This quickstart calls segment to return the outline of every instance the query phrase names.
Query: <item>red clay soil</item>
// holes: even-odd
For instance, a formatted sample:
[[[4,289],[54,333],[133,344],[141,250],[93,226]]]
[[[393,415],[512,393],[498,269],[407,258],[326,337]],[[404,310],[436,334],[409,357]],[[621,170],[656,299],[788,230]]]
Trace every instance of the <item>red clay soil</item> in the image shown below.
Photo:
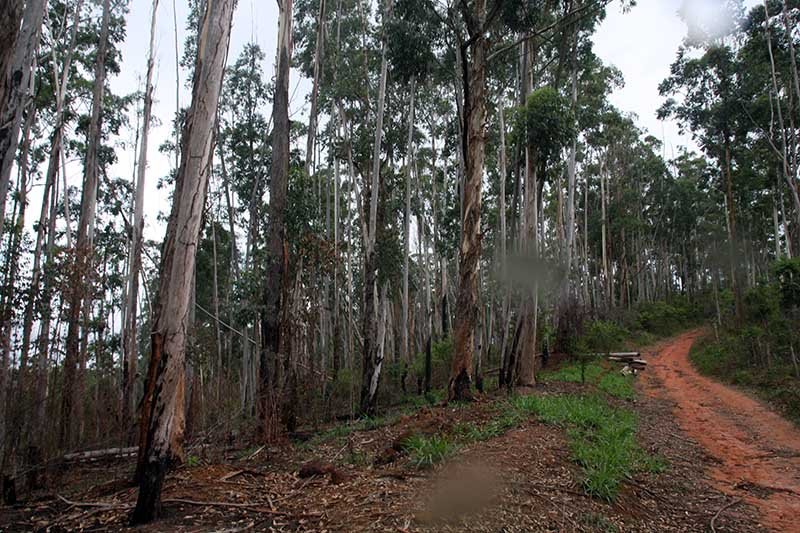
[[[760,511],[762,524],[775,531],[798,532],[800,515],[800,430],[756,400],[732,388],[702,376],[692,366],[688,357],[693,342],[702,335],[702,331],[691,331],[654,348],[648,359],[649,363],[644,382],[646,392],[653,397],[667,397],[675,403],[674,413],[685,433],[703,447],[708,455],[715,459],[707,471],[711,481],[720,491],[753,505]]]

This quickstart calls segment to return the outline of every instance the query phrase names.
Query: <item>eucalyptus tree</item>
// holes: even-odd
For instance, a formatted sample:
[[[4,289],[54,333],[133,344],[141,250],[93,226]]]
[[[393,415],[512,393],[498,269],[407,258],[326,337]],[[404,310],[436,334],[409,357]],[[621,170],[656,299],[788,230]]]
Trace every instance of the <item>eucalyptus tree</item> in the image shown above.
[[[688,127],[705,152],[717,161],[722,179],[722,188],[725,192],[725,210],[727,214],[728,250],[730,265],[730,281],[735,297],[737,321],[742,319],[742,290],[741,251],[737,226],[737,204],[734,189],[734,170],[732,161],[736,156],[736,137],[740,138],[744,136],[740,103],[737,96],[738,80],[735,70],[734,50],[727,46],[710,46],[700,58],[692,58],[686,49],[679,50],[678,58],[671,68],[672,75],[663,81],[659,88],[662,95],[669,95],[684,91],[685,95],[680,101],[670,97],[659,110],[659,117],[675,117],[683,127]]]
[[[11,173],[18,147],[18,141],[24,111],[30,100],[30,90],[34,58],[39,45],[46,4],[45,0],[28,0],[25,4],[21,27],[18,32],[11,30],[9,35],[17,34],[13,44],[13,56],[9,62],[5,59],[0,62],[0,83],[3,88],[0,94],[0,238],[3,235],[6,205]],[[18,17],[12,3],[5,14],[10,16],[9,20],[3,24],[14,24]],[[4,50],[3,55],[10,53]]]
[[[130,253],[126,294],[128,299],[124,315],[122,377],[121,417],[125,424],[131,420],[134,407],[134,387],[138,355],[137,338],[137,320],[139,297],[139,282],[142,260],[144,216],[144,191],[148,157],[148,145],[150,124],[152,120],[153,84],[156,24],[159,0],[153,0],[151,8],[150,35],[146,69],[140,145],[139,149],[134,197],[133,218],[131,226]]]
[[[8,79],[6,75],[10,67],[13,56],[22,18],[24,4],[24,0],[10,0],[3,3],[0,7],[0,75],[3,81],[0,84],[0,110],[4,110],[7,104],[8,86]]]
[[[154,308],[151,358],[142,408],[140,449],[138,466],[139,494],[132,518],[133,523],[149,522],[160,514],[160,501],[164,478],[169,467],[183,458],[184,415],[186,328],[190,302],[196,251],[214,147],[214,125],[216,121],[235,0],[207,0],[200,20],[192,98],[182,138],[181,165],[176,177],[172,211],[168,223],[161,261],[158,297]]]
[[[75,406],[82,395],[82,373],[86,361],[80,361],[81,314],[86,314],[89,297],[86,293],[93,282],[91,272],[94,268],[92,259],[97,197],[101,169],[99,156],[101,140],[102,114],[107,70],[106,63],[111,15],[111,0],[104,0],[98,47],[96,56],[91,114],[87,134],[80,216],[71,274],[70,293],[68,297],[68,329],[65,347],[64,372],[59,433],[59,445],[65,449],[73,443],[73,420],[75,416],[80,427],[80,409],[76,410]]]
[[[276,81],[273,102],[273,117],[275,125],[272,135],[272,156],[267,243],[266,277],[263,296],[264,312],[261,318],[262,342],[259,365],[260,371],[258,394],[258,412],[262,437],[267,440],[276,430],[275,410],[276,406],[274,376],[270,377],[270,364],[284,356],[283,366],[291,374],[288,379],[296,379],[289,364],[285,335],[288,325],[286,321],[286,272],[288,259],[286,255],[286,203],[289,179],[290,137],[289,104],[289,82],[292,47],[292,0],[280,0],[279,5],[278,40],[276,67]]]
[[[517,127],[519,131],[518,136],[525,144],[527,150],[525,180],[526,198],[524,204],[526,226],[523,254],[533,267],[529,269],[533,277],[526,280],[530,286],[525,288],[526,296],[524,300],[523,321],[524,326],[521,342],[521,352],[518,362],[519,371],[517,377],[520,386],[529,386],[535,384],[539,276],[543,270],[539,265],[540,256],[539,227],[540,191],[551,166],[574,135],[574,120],[570,107],[569,101],[552,88],[545,87],[533,92],[528,98],[519,116]]]

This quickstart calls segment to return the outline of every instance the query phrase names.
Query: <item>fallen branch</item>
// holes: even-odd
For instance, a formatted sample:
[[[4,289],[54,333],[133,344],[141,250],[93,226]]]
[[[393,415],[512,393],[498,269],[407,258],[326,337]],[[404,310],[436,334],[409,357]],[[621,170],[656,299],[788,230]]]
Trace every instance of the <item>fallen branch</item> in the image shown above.
[[[170,498],[166,499],[162,499],[162,503],[176,503],[189,505],[202,506],[218,507],[237,508],[255,510],[262,513],[290,517],[320,517],[321,513],[306,513],[296,514],[269,509],[267,509],[263,503],[254,504],[214,501],[202,501],[178,498]]]
[[[720,508],[711,519],[710,526],[712,533],[716,533],[715,524],[716,520],[721,514],[723,512],[727,509],[741,502],[741,498],[737,498],[728,503]]]
[[[138,452],[138,447],[133,447],[121,448],[118,447],[106,449],[86,451],[66,454],[61,458],[65,461],[76,461],[93,460],[112,456],[125,457],[134,455]]]
[[[58,494],[55,496],[65,503],[73,507],[86,508],[98,508],[106,510],[115,510],[129,509],[134,506],[130,504],[116,504],[104,502],[78,502],[70,500]]]

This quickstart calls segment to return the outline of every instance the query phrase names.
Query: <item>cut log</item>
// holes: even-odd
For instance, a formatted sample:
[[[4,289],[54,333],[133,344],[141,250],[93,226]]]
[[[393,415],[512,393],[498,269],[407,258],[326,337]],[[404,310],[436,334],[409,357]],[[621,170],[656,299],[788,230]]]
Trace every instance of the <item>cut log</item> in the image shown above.
[[[612,356],[607,359],[613,362],[622,362],[630,364],[646,366],[648,364],[645,360],[632,357],[626,357]]]
[[[91,461],[114,456],[119,457],[128,457],[136,454],[138,450],[138,447],[133,447],[121,448],[114,448],[86,451],[66,454],[61,458],[66,462],[70,462]]]

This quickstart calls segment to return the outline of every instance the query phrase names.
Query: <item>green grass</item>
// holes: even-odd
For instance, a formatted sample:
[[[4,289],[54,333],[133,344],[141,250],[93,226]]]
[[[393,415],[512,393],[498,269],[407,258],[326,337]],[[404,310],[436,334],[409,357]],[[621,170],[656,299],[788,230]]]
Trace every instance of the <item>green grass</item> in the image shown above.
[[[557,370],[540,373],[539,378],[541,382],[564,382],[581,383],[581,370],[579,364],[575,363],[562,366]],[[587,383],[594,383],[600,376],[604,370],[598,363],[588,363],[585,368],[585,378]]]
[[[418,468],[422,469],[431,467],[443,461],[452,455],[457,451],[458,446],[445,435],[438,434],[430,436],[414,435],[406,440],[403,445],[403,449],[407,452],[412,463]]]
[[[487,423],[480,426],[473,423],[460,423],[455,426],[453,432],[461,442],[466,443],[486,441],[502,435],[525,420],[525,416],[511,404],[504,403],[500,414]]]
[[[596,385],[602,391],[612,396],[623,399],[631,399],[635,398],[634,380],[633,376],[626,376],[620,373],[617,368],[607,369],[598,362],[591,362],[585,366],[585,379],[587,383]],[[557,381],[579,383],[581,382],[581,371],[579,363],[572,363],[553,371],[540,373],[541,382],[553,382]]]
[[[566,428],[572,456],[582,468],[584,476],[583,485],[588,494],[609,501],[613,501],[623,480],[638,471],[658,472],[667,467],[663,459],[648,456],[638,445],[636,440],[637,418],[632,411],[612,407],[599,395],[561,395],[557,396],[531,396],[514,398],[513,404],[520,412],[535,414],[544,422]]]
[[[392,416],[366,417],[348,423],[338,424],[318,433],[306,442],[296,444],[296,446],[302,449],[311,449],[320,444],[332,441],[342,440],[351,434],[358,431],[369,431],[389,425],[396,421],[400,414]]]
[[[745,388],[775,407],[796,424],[800,426],[800,380],[795,375],[795,371],[792,365],[785,361],[776,360],[770,368],[752,363],[752,356],[747,350],[747,342],[739,336],[724,333],[720,338],[720,342],[716,342],[713,337],[705,337],[694,344],[690,352],[690,361],[700,373],[733,385]]]
[[[633,376],[626,376],[617,371],[613,370],[603,374],[597,384],[600,389],[610,395],[619,398],[629,400],[635,398],[634,380]]]

